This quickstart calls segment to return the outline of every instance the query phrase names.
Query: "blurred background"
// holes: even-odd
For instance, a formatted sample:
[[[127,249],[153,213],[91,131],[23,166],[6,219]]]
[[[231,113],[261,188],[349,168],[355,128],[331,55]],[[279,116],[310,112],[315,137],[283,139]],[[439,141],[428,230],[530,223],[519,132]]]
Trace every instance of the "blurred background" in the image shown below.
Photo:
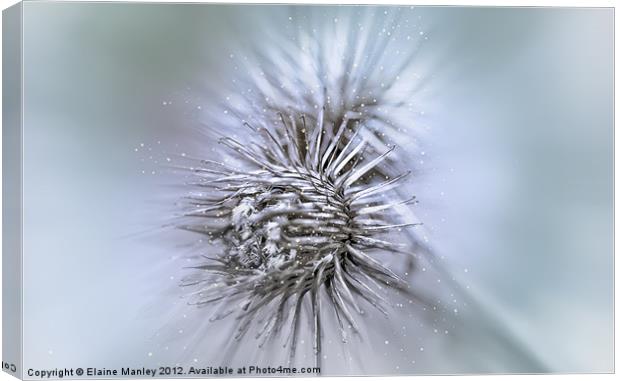
[[[609,372],[613,370],[613,173],[613,9],[406,7],[394,10],[411,20],[400,34],[415,36],[415,44],[402,41],[402,49],[419,49],[416,60],[424,85],[411,101],[416,105],[412,122],[411,165],[418,169],[410,190],[420,199],[416,211],[428,231],[427,240],[475,306],[446,290],[442,291],[456,312],[446,327],[426,323],[409,309],[396,313],[369,334],[366,342],[348,349],[356,354],[344,363],[340,349],[329,350],[323,374],[387,374],[513,372]],[[282,365],[278,352],[259,355],[252,340],[234,360],[222,359],[220,344],[231,340],[224,329],[208,330],[203,311],[186,307],[177,284],[183,275],[185,234],[159,231],[174,214],[179,182],[160,168],[177,155],[199,156],[218,145],[197,137],[205,119],[203,110],[218,100],[205,96],[203,90],[234,79],[234,46],[268,40],[268,34],[290,27],[290,7],[234,5],[28,2],[24,4],[24,364],[25,368],[205,365],[248,365],[258,357],[260,365]],[[354,16],[359,7],[311,7],[319,23]],[[294,7],[302,16],[310,7]],[[478,323],[477,329],[462,329]]]

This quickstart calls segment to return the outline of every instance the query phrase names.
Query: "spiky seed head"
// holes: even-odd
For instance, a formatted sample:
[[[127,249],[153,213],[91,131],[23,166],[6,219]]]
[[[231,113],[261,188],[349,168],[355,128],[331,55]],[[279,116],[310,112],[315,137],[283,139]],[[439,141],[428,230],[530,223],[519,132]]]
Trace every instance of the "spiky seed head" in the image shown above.
[[[379,167],[393,149],[386,147],[385,152],[363,160],[363,154],[367,141],[353,137],[360,129],[348,130],[349,121],[345,120],[336,128],[324,128],[321,112],[316,118],[317,126],[306,126],[304,116],[281,116],[278,125],[254,127],[246,123],[251,132],[262,137],[261,144],[245,145],[230,137],[224,137],[219,142],[243,162],[242,168],[235,168],[222,162],[204,161],[192,169],[199,179],[197,186],[210,192],[192,198],[189,216],[196,218],[183,228],[209,236],[209,240],[220,240],[223,246],[222,253],[195,267],[197,271],[186,284],[198,287],[195,303],[199,305],[220,304],[222,309],[212,319],[218,319],[236,313],[239,320],[236,339],[243,337],[256,319],[265,322],[256,336],[265,340],[276,337],[288,323],[293,323],[289,338],[291,359],[295,353],[302,302],[306,297],[311,299],[315,354],[321,351],[321,302],[326,303],[335,312],[344,342],[347,335],[345,326],[357,330],[355,314],[362,314],[358,301],[365,300],[383,312],[382,298],[375,290],[377,282],[401,290],[408,288],[406,282],[374,258],[372,254],[378,250],[397,252],[401,247],[380,238],[389,230],[410,226],[416,223],[396,224],[390,208],[413,201],[385,203],[383,193],[399,184],[406,174],[379,182],[368,180],[367,176]]]

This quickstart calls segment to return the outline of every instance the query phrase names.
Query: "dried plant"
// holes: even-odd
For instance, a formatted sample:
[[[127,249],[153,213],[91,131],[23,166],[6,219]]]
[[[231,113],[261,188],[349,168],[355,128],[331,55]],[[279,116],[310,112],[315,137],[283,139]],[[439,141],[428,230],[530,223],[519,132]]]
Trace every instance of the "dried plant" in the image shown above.
[[[264,31],[276,33],[258,50],[242,46],[231,54],[236,72],[227,91],[218,85],[207,91],[211,99],[223,99],[221,104],[211,103],[205,112],[209,135],[221,135],[218,160],[200,160],[189,168],[194,176],[195,193],[189,198],[182,228],[202,235],[215,246],[182,285],[191,288],[191,304],[210,306],[215,312],[211,320],[237,319],[235,339],[240,340],[254,330],[260,345],[283,336],[289,347],[291,361],[295,356],[305,302],[311,305],[309,317],[317,364],[321,357],[321,337],[325,319],[336,321],[343,342],[348,340],[349,334],[359,332],[358,316],[364,311],[363,304],[368,304],[387,315],[393,300],[387,300],[381,289],[393,289],[423,303],[423,298],[400,276],[412,270],[414,258],[423,248],[412,227],[420,224],[407,206],[415,202],[402,185],[412,169],[402,165],[404,156],[396,154],[394,142],[403,142],[411,146],[411,99],[421,85],[411,64],[424,37],[416,38],[406,52],[398,50],[410,38],[399,29],[410,22],[403,11],[361,7],[355,10],[356,17],[314,17],[293,11],[287,19],[298,27],[292,36],[283,36],[268,27]],[[378,258],[393,253],[403,254],[404,262],[399,276]],[[230,134],[243,123],[250,134],[239,139]]]
[[[211,320],[234,319],[236,343],[253,333],[261,346],[272,340],[283,340],[290,350],[289,359],[294,360],[303,319],[310,322],[316,361],[320,366],[322,333],[335,321],[343,343],[360,330],[358,318],[367,303],[388,316],[393,301],[381,289],[393,290],[421,303],[434,313],[433,322],[446,321],[445,306],[428,302],[421,291],[413,290],[401,276],[412,271],[414,259],[421,258],[438,274],[444,287],[478,311],[465,330],[479,341],[488,340],[495,352],[498,342],[535,369],[545,368],[499,322],[485,312],[435,257],[430,247],[420,240],[413,227],[420,224],[407,204],[415,203],[403,182],[411,170],[408,161],[415,153],[416,141],[424,131],[414,130],[414,99],[429,80],[429,76],[419,76],[413,62],[427,37],[412,18],[411,8],[358,7],[328,14],[318,6],[313,17],[310,8],[289,13],[293,34],[285,37],[278,28],[265,27],[257,40],[231,50],[229,66],[235,70],[230,82],[209,84],[202,95],[209,99],[203,110],[209,137],[221,135],[217,160],[196,159],[191,167],[183,167],[192,173],[192,195],[186,198],[184,220],[179,227],[197,233],[210,243],[203,260],[192,268],[192,273],[182,282],[189,290],[190,303],[213,310]],[[387,267],[380,259],[387,254],[404,254],[404,264],[399,271]],[[238,139],[234,134],[243,123],[250,134]],[[394,155],[394,142],[409,147]],[[286,21],[275,22],[270,15],[269,24],[283,25]]]
[[[191,170],[197,175],[196,186],[202,190],[190,198],[191,210],[186,214],[196,220],[182,228],[205,235],[211,241],[221,241],[224,251],[193,268],[197,271],[184,284],[195,287],[194,303],[198,305],[219,305],[215,320],[234,314],[239,322],[235,339],[242,339],[257,320],[263,323],[256,336],[264,342],[275,337],[291,324],[289,340],[291,360],[295,355],[302,303],[307,297],[311,301],[315,355],[320,360],[322,325],[322,308],[330,308],[335,312],[343,342],[347,340],[347,328],[358,331],[355,315],[363,312],[359,304],[362,299],[386,314],[383,297],[377,292],[377,285],[386,285],[393,289],[412,294],[404,280],[373,257],[375,251],[409,254],[403,246],[381,239],[388,231],[416,226],[418,222],[394,223],[398,218],[392,211],[396,207],[414,202],[414,198],[396,202],[385,202],[385,192],[398,186],[409,173],[378,181],[368,179],[370,173],[381,166],[394,148],[385,147],[385,152],[366,160],[362,154],[368,142],[363,138],[356,138],[362,128],[348,129],[348,119],[343,120],[338,128],[324,128],[324,115],[320,112],[315,127],[308,128],[304,115],[284,117],[281,113],[278,126],[246,126],[263,141],[248,146],[226,136],[219,142],[240,159],[243,166],[236,168],[222,162],[204,160]]]

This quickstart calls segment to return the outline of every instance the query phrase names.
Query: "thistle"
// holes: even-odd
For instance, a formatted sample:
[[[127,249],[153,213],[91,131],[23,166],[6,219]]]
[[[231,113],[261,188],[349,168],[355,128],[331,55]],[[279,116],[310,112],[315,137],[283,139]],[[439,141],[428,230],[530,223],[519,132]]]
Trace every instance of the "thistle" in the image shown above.
[[[342,341],[347,342],[350,334],[360,333],[359,317],[366,303],[388,316],[391,300],[382,290],[392,289],[420,302],[428,312],[446,315],[440,306],[419,295],[399,274],[407,275],[417,257],[426,261],[443,280],[442,284],[472,309],[476,302],[458,283],[411,227],[419,224],[407,204],[415,203],[402,184],[409,172],[402,170],[413,151],[397,157],[392,142],[402,142],[412,148],[423,131],[407,132],[416,123],[413,101],[430,78],[417,75],[416,55],[427,36],[412,23],[405,8],[356,7],[354,11],[313,14],[306,8],[301,13],[291,9],[292,36],[282,35],[272,17],[263,32],[247,45],[261,48],[257,52],[246,46],[232,49],[225,69],[235,71],[227,87],[216,80],[197,96],[210,106],[200,113],[211,131],[221,136],[217,160],[199,160],[191,166],[193,194],[186,198],[186,222],[175,225],[198,234],[212,245],[182,284],[190,289],[190,304],[210,307],[212,321],[226,319],[236,321],[234,339],[238,342],[253,334],[261,347],[271,340],[282,340],[290,349],[289,358],[294,360],[303,319],[309,321],[317,366],[321,358],[321,338],[328,325],[337,324]],[[537,369],[544,369],[537,360],[506,333],[507,329],[477,307],[474,322],[467,325],[467,334],[504,345]],[[387,254],[405,254],[406,264],[398,275],[380,260]],[[252,135],[242,139],[226,135],[240,120]],[[406,244],[393,243],[396,237]]]
[[[204,258],[206,262],[192,268],[196,271],[183,285],[196,287],[193,303],[197,305],[217,305],[217,312],[211,319],[217,321],[233,314],[238,321],[235,338],[240,341],[257,322],[261,322],[255,333],[262,346],[267,340],[275,338],[291,325],[287,340],[290,350],[290,359],[294,359],[304,299],[310,299],[313,345],[318,364],[320,358],[323,308],[333,309],[342,339],[346,343],[349,326],[354,333],[359,331],[356,315],[364,313],[359,303],[363,300],[386,314],[384,298],[377,292],[377,288],[384,285],[409,294],[408,283],[373,257],[376,252],[406,253],[403,246],[382,239],[390,230],[407,228],[419,224],[415,222],[398,223],[393,208],[414,202],[414,198],[391,203],[383,201],[384,193],[398,186],[409,172],[378,182],[369,175],[381,167],[394,148],[387,147],[366,161],[363,154],[368,141],[358,136],[363,127],[348,129],[349,121],[346,117],[337,128],[324,126],[324,116],[322,110],[315,119],[318,123],[310,129],[304,115],[285,117],[280,113],[279,123],[269,126],[244,125],[263,140],[260,144],[244,145],[230,137],[220,138],[220,144],[241,161],[242,169],[221,162],[202,160],[198,166],[191,168],[197,177],[196,186],[202,191],[189,198],[191,223],[183,225],[185,229],[205,235],[212,242],[219,241],[224,249],[219,255]]]

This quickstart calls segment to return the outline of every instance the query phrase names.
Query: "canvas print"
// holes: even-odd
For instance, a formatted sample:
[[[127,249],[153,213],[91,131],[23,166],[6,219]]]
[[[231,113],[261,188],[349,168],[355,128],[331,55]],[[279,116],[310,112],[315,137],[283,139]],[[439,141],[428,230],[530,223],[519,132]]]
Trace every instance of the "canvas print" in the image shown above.
[[[530,373],[613,373],[613,10],[608,8],[355,6],[51,2],[24,2],[4,11],[4,66],[23,77],[22,83],[4,81],[4,221],[5,241],[5,277],[19,287],[5,292],[5,331],[22,332],[22,336],[4,333],[5,370],[25,379],[58,378],[204,377]],[[22,118],[12,119],[8,109],[21,111]]]

